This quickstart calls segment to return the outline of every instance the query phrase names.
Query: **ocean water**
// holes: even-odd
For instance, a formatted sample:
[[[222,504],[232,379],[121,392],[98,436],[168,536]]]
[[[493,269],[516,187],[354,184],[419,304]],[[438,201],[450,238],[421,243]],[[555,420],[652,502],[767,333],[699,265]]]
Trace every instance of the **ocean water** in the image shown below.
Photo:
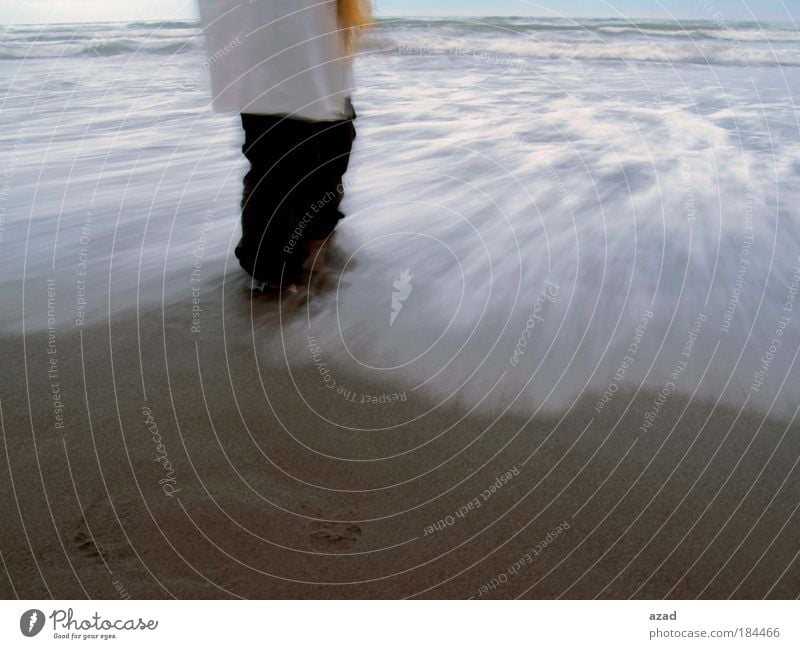
[[[276,345],[291,365],[310,365],[322,357],[333,371],[442,402],[453,400],[496,410],[563,409],[588,392],[598,392],[597,413],[620,391],[654,387],[667,399],[682,393],[790,417],[800,401],[797,358],[800,347],[800,135],[800,34],[794,25],[741,24],[478,18],[384,20],[362,40],[353,95],[359,135],[347,180],[346,218],[333,241],[336,265],[308,305],[285,312],[280,329],[255,329],[259,344]],[[238,116],[213,113],[210,107],[208,59],[198,27],[190,22],[2,27],[0,42],[0,329],[5,334],[91,326],[124,311],[185,302],[187,335],[191,335],[194,277],[202,281],[204,308],[223,285],[223,308],[253,299],[231,253],[236,242],[242,158]]]

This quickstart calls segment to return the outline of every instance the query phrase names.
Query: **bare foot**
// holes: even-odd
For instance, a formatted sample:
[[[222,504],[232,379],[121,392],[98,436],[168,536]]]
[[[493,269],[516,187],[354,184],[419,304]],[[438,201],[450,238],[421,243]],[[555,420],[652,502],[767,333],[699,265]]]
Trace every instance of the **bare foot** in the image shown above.
[[[283,284],[260,280],[253,278],[251,282],[251,290],[261,292],[265,292],[272,291],[281,292],[285,291],[289,293],[296,294],[298,291],[297,285],[293,283],[289,284]]]
[[[295,295],[298,291],[297,285],[293,283],[284,285],[269,282],[265,282],[265,286],[271,289],[279,291],[286,291]]]

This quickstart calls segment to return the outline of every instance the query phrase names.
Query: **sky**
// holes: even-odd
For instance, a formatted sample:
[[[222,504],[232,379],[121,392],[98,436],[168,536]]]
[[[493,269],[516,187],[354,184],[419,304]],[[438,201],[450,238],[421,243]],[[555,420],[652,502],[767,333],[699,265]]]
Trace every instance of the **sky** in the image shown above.
[[[373,0],[379,15],[516,15],[587,17],[663,18],[783,21],[800,21],[800,0],[501,0]],[[194,0],[3,0],[0,9],[0,24],[29,23],[174,19],[195,17]]]

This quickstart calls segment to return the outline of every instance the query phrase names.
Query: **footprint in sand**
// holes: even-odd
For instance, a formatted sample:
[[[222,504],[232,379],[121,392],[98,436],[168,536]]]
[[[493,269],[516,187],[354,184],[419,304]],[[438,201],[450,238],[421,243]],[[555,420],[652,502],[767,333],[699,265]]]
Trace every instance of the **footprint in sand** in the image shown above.
[[[360,527],[354,524],[338,523],[325,523],[319,522],[312,525],[314,529],[310,536],[315,545],[325,548],[348,549],[354,545],[362,535],[362,531]]]
[[[345,550],[354,546],[362,535],[361,527],[352,523],[341,523],[326,521],[318,521],[308,520],[308,524],[311,531],[309,537],[316,548],[322,551],[331,550]],[[321,509],[307,503],[302,503],[298,509],[304,516],[315,518],[322,518],[326,516]]]
[[[77,530],[73,536],[73,543],[82,556],[92,559],[106,558],[106,554],[101,546],[93,539],[85,520],[83,518],[77,526]]]

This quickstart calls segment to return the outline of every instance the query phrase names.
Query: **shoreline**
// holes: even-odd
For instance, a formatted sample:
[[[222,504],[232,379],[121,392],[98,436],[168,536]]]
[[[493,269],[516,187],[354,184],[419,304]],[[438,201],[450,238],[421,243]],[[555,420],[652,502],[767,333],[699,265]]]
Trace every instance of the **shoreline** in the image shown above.
[[[353,404],[325,386],[313,362],[290,373],[271,357],[280,320],[276,301],[258,297],[253,321],[258,338],[254,347],[246,291],[241,291],[238,310],[223,314],[207,312],[202,336],[186,336],[183,305],[130,314],[57,337],[58,378],[45,371],[53,357],[39,332],[27,335],[27,381],[21,338],[0,338],[0,353],[12,361],[1,379],[4,438],[10,464],[3,463],[3,505],[12,514],[0,537],[0,551],[11,579],[0,579],[4,597],[43,598],[115,597],[121,589],[133,598],[230,598],[567,597],[724,598],[795,597],[797,580],[797,463],[800,447],[797,424],[731,409],[675,394],[664,407],[650,436],[637,435],[635,424],[656,394],[642,391],[633,402],[623,389],[596,415],[597,393],[586,393],[570,411],[534,417],[471,411],[454,402],[438,406],[418,393],[387,403]],[[339,379],[356,389],[388,394],[402,392],[402,387],[343,372]],[[529,554],[560,525],[563,531],[535,555]],[[513,477],[493,491],[489,488],[510,471]]]

